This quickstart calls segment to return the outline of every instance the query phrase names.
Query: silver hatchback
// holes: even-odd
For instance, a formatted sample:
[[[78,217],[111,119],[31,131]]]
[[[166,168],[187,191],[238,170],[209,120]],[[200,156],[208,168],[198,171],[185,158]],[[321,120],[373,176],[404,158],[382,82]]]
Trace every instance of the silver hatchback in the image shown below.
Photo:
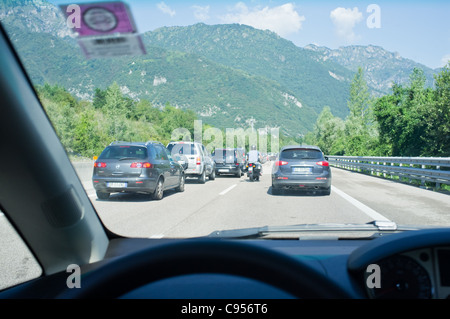
[[[185,173],[186,177],[193,177],[197,178],[200,183],[206,183],[206,176],[210,180],[214,180],[216,175],[215,168],[215,163],[203,144],[196,142],[189,142],[179,141],[177,142],[170,142],[167,146],[167,148],[173,157],[179,155],[185,158],[186,163],[188,163]]]

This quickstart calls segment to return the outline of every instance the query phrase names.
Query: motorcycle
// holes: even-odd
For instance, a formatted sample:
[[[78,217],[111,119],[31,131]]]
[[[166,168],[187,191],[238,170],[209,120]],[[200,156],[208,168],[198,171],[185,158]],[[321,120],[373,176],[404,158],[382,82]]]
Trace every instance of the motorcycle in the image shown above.
[[[260,163],[248,163],[247,176],[248,178],[249,176],[250,181],[259,181],[259,180],[261,173],[262,168]]]

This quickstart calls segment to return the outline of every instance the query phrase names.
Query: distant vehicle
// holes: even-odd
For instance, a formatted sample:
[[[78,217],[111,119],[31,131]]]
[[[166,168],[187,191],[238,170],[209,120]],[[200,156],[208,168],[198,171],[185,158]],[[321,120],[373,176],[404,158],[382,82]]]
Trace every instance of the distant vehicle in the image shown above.
[[[212,154],[213,160],[215,161],[216,169],[216,175],[227,174],[232,174],[240,178],[243,174],[246,160],[242,155],[242,151],[235,148],[219,148],[214,150]]]
[[[95,162],[94,165],[92,181],[98,198],[104,200],[109,198],[111,193],[121,192],[142,193],[151,194],[153,199],[158,200],[163,199],[163,191],[174,188],[178,191],[183,192],[185,188],[185,176],[183,166],[172,159],[170,154],[161,142],[148,141],[150,142],[114,142],[107,146]]]
[[[317,190],[326,195],[330,195],[331,189],[331,171],[328,163],[325,159],[323,154],[320,148],[316,146],[308,146],[298,145],[296,146],[287,146],[282,148],[277,160],[274,164],[272,172],[272,194],[278,194],[283,189],[308,190]]]
[[[268,158],[271,162],[272,161],[276,160],[277,156],[277,153],[272,153],[272,152],[268,154]]]
[[[203,144],[196,142],[186,142],[180,141],[178,142],[171,142],[166,146],[172,156],[179,155],[184,155],[185,158],[188,164],[185,173],[186,177],[193,177],[197,178],[200,183],[206,183],[206,176],[210,180],[214,180],[216,175],[215,164],[212,158],[206,150],[205,146]]]

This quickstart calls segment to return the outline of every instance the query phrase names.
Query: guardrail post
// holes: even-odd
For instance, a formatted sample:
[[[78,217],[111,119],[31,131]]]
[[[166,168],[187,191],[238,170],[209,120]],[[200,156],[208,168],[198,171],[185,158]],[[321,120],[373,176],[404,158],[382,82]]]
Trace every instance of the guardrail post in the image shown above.
[[[391,171],[390,178],[393,179],[393,177],[392,170]],[[393,162],[392,161],[390,165],[392,169],[392,165],[393,166],[395,166]]]
[[[422,175],[421,178],[421,186],[419,187],[423,188],[427,188],[425,186],[425,176]],[[424,169],[425,169],[425,165],[421,165],[421,168]]]
[[[436,181],[435,185],[435,189],[436,191],[440,189],[440,182],[438,181]],[[436,166],[436,170],[440,170],[440,166]]]
[[[410,176],[409,179],[409,183],[412,183],[412,180]],[[411,167],[413,167],[413,164],[408,165]]]

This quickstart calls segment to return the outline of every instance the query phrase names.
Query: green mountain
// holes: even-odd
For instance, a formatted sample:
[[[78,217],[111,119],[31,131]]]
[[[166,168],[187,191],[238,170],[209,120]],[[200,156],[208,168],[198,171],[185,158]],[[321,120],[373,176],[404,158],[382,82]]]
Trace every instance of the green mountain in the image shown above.
[[[105,89],[115,81],[120,85],[123,93],[135,99],[145,98],[151,101],[154,106],[162,106],[169,103],[177,107],[193,109],[205,123],[221,128],[232,127],[249,127],[252,119],[256,128],[273,127],[281,127],[283,132],[293,136],[302,135],[312,128],[316,114],[312,109],[302,105],[291,92],[273,81],[216,63],[196,55],[146,46],[146,56],[86,60],[74,41],[60,38],[47,33],[25,33],[14,26],[6,29],[13,35],[14,43],[33,83],[41,85],[45,83],[61,85],[80,98],[89,100],[97,87]]]
[[[349,84],[353,78],[354,72],[332,61],[324,61],[318,53],[300,48],[270,31],[262,31],[249,26],[236,24],[222,25],[208,25],[201,23],[190,26],[184,27],[166,27],[145,33],[144,40],[146,44],[163,48],[196,54],[221,64],[272,80],[291,91],[300,102],[313,108],[317,114],[325,107],[329,105],[335,115],[343,117],[347,115],[347,103]]]

